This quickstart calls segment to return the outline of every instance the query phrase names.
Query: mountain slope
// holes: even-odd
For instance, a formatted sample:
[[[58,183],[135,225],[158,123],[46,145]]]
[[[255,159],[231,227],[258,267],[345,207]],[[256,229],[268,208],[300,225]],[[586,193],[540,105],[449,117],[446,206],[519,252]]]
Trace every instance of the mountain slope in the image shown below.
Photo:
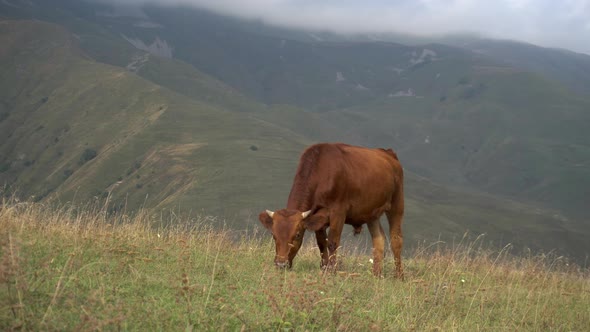
[[[295,105],[305,109],[326,112],[329,125],[313,138],[319,140],[338,140],[367,145],[392,145],[406,154],[406,164],[412,171],[442,183],[487,192],[558,209],[570,217],[588,220],[587,206],[590,153],[589,138],[585,128],[590,121],[589,99],[566,84],[574,81],[563,81],[578,64],[584,65],[584,57],[553,50],[530,47],[528,57],[539,54],[540,60],[526,62],[519,52],[477,52],[436,44],[410,46],[381,42],[307,42],[282,38],[276,34],[256,34],[255,29],[241,29],[246,23],[187,8],[176,9],[145,7],[145,17],[132,19],[106,18],[115,31],[149,44],[158,38],[165,41],[176,56],[263,103]],[[583,89],[590,81],[590,75],[581,70],[574,79]],[[353,113],[369,119],[361,125],[352,117],[340,119],[341,114]],[[159,26],[148,29],[138,26],[137,20],[148,20]],[[553,71],[544,71],[546,60],[556,64]],[[497,49],[501,43],[489,41],[488,49]],[[302,128],[304,123],[293,123],[291,128]]]
[[[406,238],[412,242],[441,237],[449,241],[466,231],[487,232],[495,243],[514,241],[522,246],[549,249],[559,247],[582,258],[589,250],[584,238],[587,231],[585,202],[588,174],[583,166],[588,159],[585,131],[587,100],[552,82],[518,68],[498,64],[465,51],[436,44],[417,47],[386,43],[307,43],[250,35],[231,36],[221,42],[209,34],[194,37],[206,44],[186,44],[186,55],[209,61],[203,66],[149,54],[132,46],[126,39],[140,38],[147,45],[156,34],[172,47],[179,47],[163,33],[175,36],[175,30],[137,27],[137,19],[105,16],[77,16],[68,11],[63,23],[75,33],[42,22],[3,22],[0,66],[2,111],[0,154],[0,181],[11,185],[24,196],[34,195],[36,199],[86,200],[108,196],[114,209],[175,208],[187,212],[217,215],[238,229],[246,223],[257,223],[255,215],[264,208],[280,208],[284,203],[300,151],[309,143],[322,140],[392,147],[398,151],[408,173]]]
[[[554,79],[562,83],[572,90],[581,94],[588,94],[590,91],[590,55],[582,54],[560,49],[545,48],[529,44],[502,40],[476,39],[465,39],[467,40],[455,41],[453,44],[466,48],[502,63],[504,63],[544,75],[549,79]]]
[[[116,201],[125,198],[130,207],[137,208],[147,195],[154,196],[151,205],[164,203],[192,189],[199,199],[194,208],[204,208],[216,204],[212,210],[221,211],[243,202],[228,201],[226,205],[218,205],[218,197],[231,197],[231,192],[237,191],[244,197],[248,197],[245,186],[272,202],[273,193],[267,194],[264,183],[235,181],[251,177],[260,169],[233,166],[242,161],[251,161],[254,154],[286,160],[285,155],[299,151],[306,141],[297,135],[283,132],[273,126],[224,109],[188,98],[156,85],[122,69],[94,62],[81,56],[71,36],[59,27],[37,22],[2,21],[3,45],[10,45],[9,40],[15,41],[8,50],[3,50],[0,69],[3,101],[8,101],[0,127],[2,138],[0,146],[1,181],[8,183],[24,195],[34,195],[39,199],[58,191],[62,200],[77,197],[81,200],[110,193]],[[269,176],[288,177],[285,167],[265,170]],[[235,182],[234,188],[219,186],[226,181]],[[281,139],[280,146],[271,142],[279,135]],[[27,76],[20,73],[24,67],[28,72]],[[198,194],[205,189],[209,195]],[[185,205],[182,200],[173,203]]]

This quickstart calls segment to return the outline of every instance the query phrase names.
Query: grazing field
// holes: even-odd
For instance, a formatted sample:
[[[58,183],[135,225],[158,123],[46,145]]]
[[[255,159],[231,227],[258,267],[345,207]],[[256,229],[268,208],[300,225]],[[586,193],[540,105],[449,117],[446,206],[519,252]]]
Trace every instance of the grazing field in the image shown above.
[[[346,331],[415,330],[425,331],[530,330],[583,331],[590,327],[590,275],[588,270],[569,263],[565,258],[531,254],[524,257],[511,256],[509,247],[492,249],[484,247],[478,239],[448,246],[434,243],[405,254],[406,281],[394,279],[392,258],[386,261],[384,279],[371,276],[370,256],[352,252],[341,257],[342,265],[339,272],[327,274],[320,272],[317,250],[310,245],[302,249],[291,271],[277,270],[272,266],[273,244],[269,236],[262,236],[255,230],[241,234],[213,229],[206,218],[183,219],[173,213],[156,215],[141,212],[134,216],[121,215],[109,216],[104,205],[80,207],[71,206],[53,207],[37,204],[9,201],[0,204],[0,330],[169,330],[173,331],[234,330],[270,330],[293,331],[336,330]]]

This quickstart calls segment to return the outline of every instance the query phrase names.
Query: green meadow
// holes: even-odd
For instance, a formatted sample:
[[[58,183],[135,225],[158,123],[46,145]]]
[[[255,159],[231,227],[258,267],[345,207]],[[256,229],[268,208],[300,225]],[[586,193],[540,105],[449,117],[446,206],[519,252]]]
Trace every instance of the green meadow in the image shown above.
[[[271,237],[258,227],[242,233],[213,229],[206,217],[183,219],[173,213],[153,215],[145,211],[133,216],[122,214],[110,215],[103,204],[54,207],[40,204],[6,201],[0,207],[0,330],[94,330],[255,331],[259,330],[284,331],[393,331],[480,331],[484,330],[583,331],[590,325],[590,280],[588,270],[570,263],[563,257],[530,253],[519,257],[512,256],[510,246],[489,249],[480,238],[459,241],[451,245],[427,243],[404,254],[405,282],[394,278],[392,257],[386,260],[384,277],[376,278],[371,273],[370,257],[355,248],[342,251],[340,269],[334,273],[320,272],[318,250],[309,242],[300,252],[292,270],[277,270],[272,264],[274,249]]]

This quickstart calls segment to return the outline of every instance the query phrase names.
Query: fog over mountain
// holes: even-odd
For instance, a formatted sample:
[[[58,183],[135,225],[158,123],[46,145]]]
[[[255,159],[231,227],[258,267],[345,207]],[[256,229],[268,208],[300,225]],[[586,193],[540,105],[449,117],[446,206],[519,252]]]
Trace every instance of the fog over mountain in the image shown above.
[[[563,48],[579,52],[590,54],[590,0],[567,0],[561,1],[539,0],[509,0],[491,1],[469,0],[368,0],[364,1],[352,0],[330,0],[320,1],[298,0],[118,0],[94,0],[122,5],[154,4],[168,6],[187,5],[210,10],[218,13],[259,20],[269,24],[289,27],[330,31],[342,33],[372,33],[391,32],[425,36],[465,33],[479,34],[486,37],[517,40],[548,47]]]

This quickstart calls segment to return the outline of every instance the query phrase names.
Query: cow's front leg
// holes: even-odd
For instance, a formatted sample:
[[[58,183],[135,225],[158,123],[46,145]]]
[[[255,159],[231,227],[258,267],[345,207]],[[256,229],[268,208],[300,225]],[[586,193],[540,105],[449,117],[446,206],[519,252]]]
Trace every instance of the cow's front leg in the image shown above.
[[[330,223],[328,235],[328,262],[327,269],[334,271],[337,266],[337,251],[340,245],[340,240],[345,220],[345,215],[338,214],[336,215],[332,214],[330,217]]]
[[[308,230],[314,231],[316,235],[316,239],[321,255],[321,269],[333,269],[335,265],[335,258],[336,250],[339,246],[340,236],[342,230],[342,226],[344,222],[344,218],[341,219],[339,228],[337,219],[333,218],[329,209],[325,208],[322,208],[304,220],[304,227]],[[327,236],[326,234],[326,227],[331,227]]]
[[[326,231],[325,229],[322,229],[315,232],[316,237],[316,241],[321,255],[321,262],[320,266],[323,270],[327,267],[329,258],[328,247],[328,241]]]

